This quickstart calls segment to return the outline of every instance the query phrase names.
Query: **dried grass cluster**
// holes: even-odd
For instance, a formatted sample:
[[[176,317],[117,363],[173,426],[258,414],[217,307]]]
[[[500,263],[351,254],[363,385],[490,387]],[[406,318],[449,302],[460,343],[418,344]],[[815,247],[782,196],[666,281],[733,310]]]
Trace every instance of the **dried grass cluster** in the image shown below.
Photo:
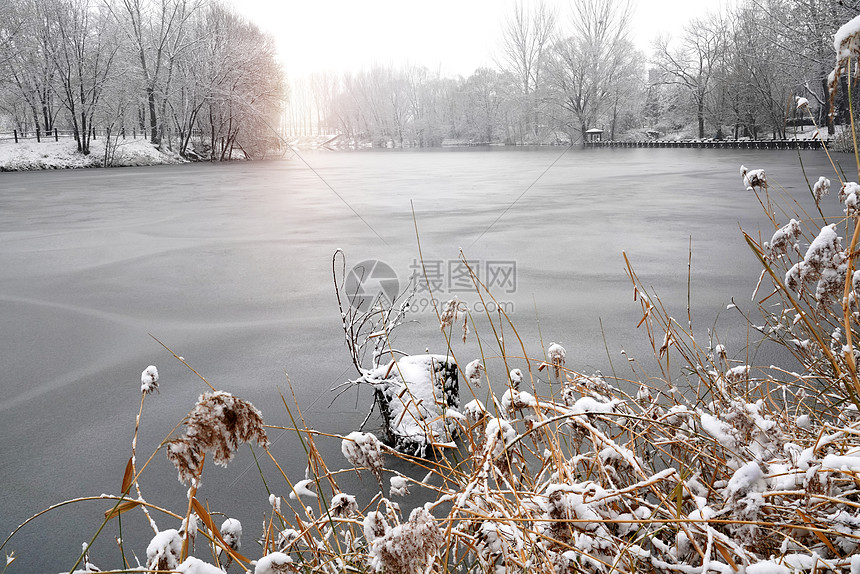
[[[265,449],[269,444],[261,413],[250,403],[223,391],[202,394],[186,420],[185,435],[167,442],[167,457],[175,466],[179,474],[179,479],[183,484],[196,483],[202,472],[202,465],[205,453],[212,453],[214,463],[224,466],[231,460],[240,444],[253,441]]]

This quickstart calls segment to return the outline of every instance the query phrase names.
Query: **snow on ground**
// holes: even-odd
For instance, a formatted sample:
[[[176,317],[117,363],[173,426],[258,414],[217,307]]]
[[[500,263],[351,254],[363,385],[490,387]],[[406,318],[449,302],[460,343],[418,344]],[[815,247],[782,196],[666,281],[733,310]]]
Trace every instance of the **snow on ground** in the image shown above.
[[[73,139],[66,139],[37,142],[33,140],[23,140],[16,144],[12,140],[0,142],[0,171],[18,171],[48,169],[72,169],[103,166],[105,151],[105,138],[91,140],[91,153],[86,156],[77,152],[76,144]],[[119,139],[116,143],[112,166],[134,166],[172,164],[185,162],[179,156],[170,152],[163,153],[145,139]]]

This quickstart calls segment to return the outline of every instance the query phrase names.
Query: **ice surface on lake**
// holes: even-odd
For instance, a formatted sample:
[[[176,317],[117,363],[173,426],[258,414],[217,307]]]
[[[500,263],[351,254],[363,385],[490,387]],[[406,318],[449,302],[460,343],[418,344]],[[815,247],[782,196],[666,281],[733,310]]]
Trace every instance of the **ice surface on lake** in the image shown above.
[[[706,324],[740,294],[745,301],[760,269],[737,230],[762,227],[761,209],[754,197],[738,189],[738,163],[765,167],[782,184],[804,180],[796,153],[710,150],[615,150],[599,154],[570,150],[476,244],[470,245],[558,156],[557,148],[481,151],[306,154],[306,158],[387,243],[382,242],[311,172],[297,161],[0,174],[0,312],[4,316],[0,434],[4,438],[0,481],[8,487],[0,496],[0,529],[8,533],[44,505],[83,494],[115,491],[129,456],[130,435],[140,398],[139,367],[157,363],[162,392],[147,398],[138,455],[155,446],[206,387],[149,336],[156,335],[213,382],[256,404],[267,418],[285,415],[277,392],[288,374],[310,425],[343,434],[357,429],[366,414],[370,396],[349,394],[332,404],[328,389],[351,367],[341,348],[340,323],[331,289],[331,252],[341,246],[354,262],[366,254],[387,261],[404,279],[417,253],[409,203],[413,201],[426,259],[447,263],[462,245],[469,259],[517,261],[517,291],[503,295],[515,305],[514,322],[525,341],[555,340],[564,340],[569,367],[609,372],[604,337],[614,358],[622,344],[629,357],[646,358],[651,349],[634,328],[641,316],[623,271],[622,249],[669,308],[683,310],[687,300],[686,267],[692,238],[692,308]],[[60,571],[62,558],[79,551],[79,540],[68,540],[66,520],[49,514],[38,532],[24,530],[18,535],[16,569],[32,572]],[[246,524],[256,524],[268,494],[246,469],[254,462],[247,453],[206,480],[232,484]],[[422,315],[401,330],[411,354],[440,342],[438,320]],[[162,492],[166,506],[179,508],[188,503],[174,473],[161,470],[146,478],[145,493]],[[801,151],[808,174],[833,173],[825,157]],[[151,529],[124,524],[124,539],[149,540]],[[457,356],[469,361],[482,355],[472,339]],[[306,462],[294,461],[286,474],[303,478]],[[806,188],[798,199],[816,212]],[[64,473],[41,473],[46,460]],[[38,554],[20,552],[24,548],[51,548]],[[516,337],[504,332],[508,350]],[[294,448],[285,438],[275,448]],[[777,362],[761,355],[758,364]],[[117,550],[111,540],[105,553]]]

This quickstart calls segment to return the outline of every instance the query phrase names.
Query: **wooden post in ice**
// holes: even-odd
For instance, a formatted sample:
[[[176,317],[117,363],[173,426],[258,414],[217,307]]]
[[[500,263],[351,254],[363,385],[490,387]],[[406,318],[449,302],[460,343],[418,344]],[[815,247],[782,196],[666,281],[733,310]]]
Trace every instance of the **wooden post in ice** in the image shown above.
[[[460,403],[457,365],[449,355],[411,355],[397,360],[379,368],[373,381],[375,400],[379,407],[384,420],[382,432],[384,442],[396,450],[411,455],[424,456],[433,450],[434,445],[447,444],[456,436],[458,428],[453,418],[446,416],[446,410],[458,408]]]
[[[13,130],[14,140],[17,145],[18,141],[18,134],[17,129],[15,129]]]
[[[36,135],[37,143],[39,143],[41,142],[40,135],[40,129],[37,125],[36,130]]]

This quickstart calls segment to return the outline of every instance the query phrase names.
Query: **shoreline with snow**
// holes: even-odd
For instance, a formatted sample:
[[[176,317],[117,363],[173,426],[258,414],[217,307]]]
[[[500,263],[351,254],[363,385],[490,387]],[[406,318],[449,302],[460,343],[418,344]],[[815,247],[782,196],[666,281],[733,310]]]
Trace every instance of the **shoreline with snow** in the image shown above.
[[[48,136],[40,142],[30,139],[23,139],[16,144],[10,139],[0,139],[0,172],[7,172],[114,167],[133,167],[195,163],[193,159],[184,158],[172,151],[162,152],[145,138],[125,139],[114,138],[107,153],[105,149],[106,138],[91,139],[91,153],[87,155],[78,153],[74,139],[65,138],[55,141]],[[341,138],[338,143],[334,143],[337,137],[324,136],[323,140],[312,137],[294,139],[290,145],[293,149],[312,150],[344,151],[362,149],[391,149],[392,146],[375,146]],[[798,140],[816,139],[815,130],[806,130],[795,134]],[[849,151],[838,135],[836,140],[830,142],[834,151]],[[688,143],[704,141],[679,137],[667,136],[666,141]],[[597,142],[589,145],[606,145],[614,142]],[[444,146],[426,149],[444,149],[458,146]],[[240,159],[238,152],[233,159]],[[753,142],[769,140],[748,140]]]
[[[62,139],[58,141],[48,141],[36,142],[28,139],[15,144],[10,141],[0,142],[0,172],[26,171],[58,169],[74,169],[112,167],[127,167],[178,164],[189,162],[173,152],[162,152],[145,139],[116,140],[111,143],[106,155],[106,139],[100,138],[91,141],[91,152],[88,156],[78,153],[74,139]]]

